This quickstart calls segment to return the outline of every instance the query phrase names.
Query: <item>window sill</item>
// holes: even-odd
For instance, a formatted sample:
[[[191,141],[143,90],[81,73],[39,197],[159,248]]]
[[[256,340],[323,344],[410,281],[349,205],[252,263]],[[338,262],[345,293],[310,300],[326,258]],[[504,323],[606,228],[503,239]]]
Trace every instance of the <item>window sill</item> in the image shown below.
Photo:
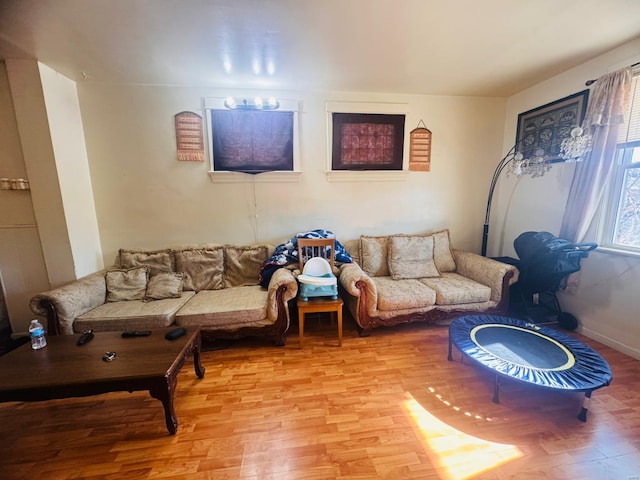
[[[364,182],[387,181],[405,181],[409,172],[404,170],[388,171],[375,171],[371,170],[359,171],[332,171],[325,171],[328,182]]]
[[[604,246],[602,247],[598,247],[595,251],[599,253],[606,254],[617,255],[621,256],[632,257],[640,260],[640,251],[627,250],[619,249],[614,247],[608,246]]]
[[[284,171],[266,172],[258,174],[249,174],[240,172],[220,171],[209,171],[208,173],[212,183],[298,183],[302,172],[296,171]]]

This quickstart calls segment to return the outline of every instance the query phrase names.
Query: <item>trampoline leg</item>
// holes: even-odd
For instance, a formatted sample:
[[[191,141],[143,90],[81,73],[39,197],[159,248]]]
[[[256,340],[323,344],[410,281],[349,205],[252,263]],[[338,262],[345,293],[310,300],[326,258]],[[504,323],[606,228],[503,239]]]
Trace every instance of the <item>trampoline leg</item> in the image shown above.
[[[590,402],[592,391],[585,392],[585,396],[581,410],[577,418],[582,422],[586,422],[587,421],[587,417],[588,407]]]
[[[492,399],[494,403],[500,403],[499,398],[499,385],[500,387],[499,376],[497,375],[496,374],[494,392],[493,399]]]
[[[450,337],[449,336],[448,347],[448,357],[447,357],[449,361],[452,361],[452,341]]]

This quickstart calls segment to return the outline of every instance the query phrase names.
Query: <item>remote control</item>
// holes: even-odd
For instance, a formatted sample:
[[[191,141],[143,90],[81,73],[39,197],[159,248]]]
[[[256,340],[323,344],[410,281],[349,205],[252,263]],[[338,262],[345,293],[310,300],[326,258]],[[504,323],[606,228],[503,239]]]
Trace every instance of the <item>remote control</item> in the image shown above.
[[[80,346],[85,344],[92,340],[94,337],[93,331],[91,330],[87,330],[80,336],[77,342],[77,345]]]
[[[140,337],[149,336],[151,333],[151,331],[126,331],[121,334],[121,338],[125,338]]]
[[[182,327],[181,327],[173,329],[165,334],[165,338],[169,340],[174,340],[186,334],[187,330]]]

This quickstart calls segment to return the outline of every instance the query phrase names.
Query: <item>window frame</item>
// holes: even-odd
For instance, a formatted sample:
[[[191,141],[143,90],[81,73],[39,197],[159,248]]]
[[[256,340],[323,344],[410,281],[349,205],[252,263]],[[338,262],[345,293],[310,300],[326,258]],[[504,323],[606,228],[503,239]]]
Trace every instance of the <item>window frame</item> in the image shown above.
[[[211,181],[215,183],[277,183],[298,182],[301,174],[300,163],[299,130],[299,121],[300,101],[286,99],[278,101],[280,105],[277,111],[293,112],[293,170],[277,170],[254,174],[237,171],[215,170],[213,150],[213,140],[211,118],[212,110],[225,110],[225,97],[204,97],[203,104],[207,153],[209,160],[209,169],[208,173]],[[243,97],[251,98],[257,95],[239,95]],[[257,96],[268,97],[272,94],[262,95]]]
[[[407,103],[393,103],[346,101],[327,101],[325,107],[327,126],[326,169],[325,174],[329,182],[346,182],[397,181],[405,181],[409,173],[409,136],[407,130],[408,121],[410,110]],[[333,113],[385,114],[390,115],[396,114],[405,116],[402,151],[402,170],[333,170],[332,165],[333,139]]]
[[[625,176],[626,172],[631,169],[640,169],[640,162],[632,162],[635,149],[640,149],[640,138],[629,141],[617,142],[613,168],[605,190],[598,218],[596,235],[600,250],[626,255],[636,256],[640,257],[640,247],[615,242],[619,220],[618,216],[624,192]],[[633,74],[635,83],[635,96],[632,100],[632,107],[640,110],[640,70],[636,70]],[[627,128],[632,119],[627,117],[621,128]]]

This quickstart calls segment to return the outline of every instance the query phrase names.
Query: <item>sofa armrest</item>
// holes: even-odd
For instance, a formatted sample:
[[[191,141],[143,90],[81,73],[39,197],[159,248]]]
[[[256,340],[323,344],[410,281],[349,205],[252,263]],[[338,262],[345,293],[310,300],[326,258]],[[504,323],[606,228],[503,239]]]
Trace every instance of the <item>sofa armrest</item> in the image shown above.
[[[470,252],[454,249],[452,250],[456,266],[456,273],[487,286],[491,289],[491,300],[499,303],[503,300],[503,295],[508,294],[508,287],[517,281],[518,275],[518,271],[516,267]]]
[[[347,293],[355,297],[360,297],[365,299],[364,305],[367,309],[367,311],[371,312],[377,309],[377,287],[369,275],[363,271],[361,267],[356,263],[345,264],[340,267],[339,282]]]
[[[296,297],[298,290],[298,284],[292,272],[285,268],[279,268],[273,273],[268,286],[268,300],[267,317],[274,322],[278,317],[279,313],[279,305],[286,306],[288,301]]]
[[[49,335],[68,334],[73,334],[73,322],[79,316],[105,303],[106,299],[106,291],[105,270],[101,270],[60,287],[43,293],[38,294],[31,298],[29,305],[34,314],[46,317],[48,324],[47,330]]]

